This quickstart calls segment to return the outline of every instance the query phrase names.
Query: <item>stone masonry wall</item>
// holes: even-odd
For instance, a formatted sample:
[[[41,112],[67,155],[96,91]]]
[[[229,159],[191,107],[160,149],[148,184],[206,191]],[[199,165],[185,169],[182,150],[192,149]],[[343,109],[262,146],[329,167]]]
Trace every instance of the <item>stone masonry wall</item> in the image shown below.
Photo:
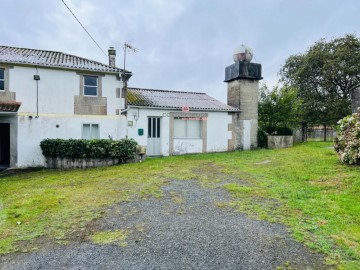
[[[244,130],[244,120],[251,120],[251,125],[250,138],[251,148],[256,148],[257,146],[258,113],[258,100],[259,84],[257,80],[245,79],[239,79],[228,82],[228,105],[239,108],[241,112],[233,114],[233,123],[229,125],[229,129],[232,133],[232,137],[229,141],[228,146],[229,150],[244,149],[244,136],[243,138]]]
[[[111,166],[119,164],[119,159],[115,158],[108,158],[104,159],[94,158],[46,158],[46,168],[53,169],[83,169],[97,167]],[[125,163],[141,162],[145,160],[146,156],[145,154],[136,154],[133,158],[126,161]]]

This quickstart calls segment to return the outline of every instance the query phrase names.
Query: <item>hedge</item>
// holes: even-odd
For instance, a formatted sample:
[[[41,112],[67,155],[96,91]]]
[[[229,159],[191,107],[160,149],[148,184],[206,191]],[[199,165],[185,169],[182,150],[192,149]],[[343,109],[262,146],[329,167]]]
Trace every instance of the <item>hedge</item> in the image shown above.
[[[104,139],[87,140],[81,139],[71,139],[67,140],[61,139],[45,139],[40,142],[40,146],[42,150],[42,154],[47,158],[51,157],[68,158],[119,158],[120,162],[124,162],[129,159],[133,158],[136,152],[137,141],[130,139],[124,139],[120,140]]]
[[[337,136],[334,140],[335,145],[334,146],[335,151],[338,153],[340,159],[343,163],[360,165],[360,110],[358,113],[354,113],[344,118],[337,123],[340,124],[337,129]]]

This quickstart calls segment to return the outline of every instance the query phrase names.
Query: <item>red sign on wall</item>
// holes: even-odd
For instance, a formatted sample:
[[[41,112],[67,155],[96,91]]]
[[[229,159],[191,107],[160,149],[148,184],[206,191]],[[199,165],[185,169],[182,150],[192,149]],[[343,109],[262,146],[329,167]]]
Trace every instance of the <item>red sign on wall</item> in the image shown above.
[[[189,112],[190,110],[189,106],[183,106],[182,108],[182,112]]]

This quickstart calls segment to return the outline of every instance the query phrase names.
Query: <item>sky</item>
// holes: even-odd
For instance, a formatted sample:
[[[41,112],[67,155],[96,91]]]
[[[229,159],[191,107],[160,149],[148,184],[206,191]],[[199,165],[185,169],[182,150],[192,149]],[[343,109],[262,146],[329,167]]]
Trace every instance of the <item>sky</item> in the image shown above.
[[[123,43],[128,42],[140,50],[136,53],[127,54],[126,68],[133,73],[128,86],[141,88],[204,92],[226,103],[227,86],[224,82],[225,67],[233,64],[232,56],[235,49],[242,44],[252,47],[254,54],[253,62],[262,64],[263,81],[271,88],[277,84],[279,70],[289,56],[294,54],[303,53],[313,44],[322,38],[329,40],[347,34],[354,34],[360,37],[360,1],[354,0],[178,0],[64,0],[105,52],[112,46],[117,50],[116,66],[123,67]],[[87,58],[108,64],[108,59],[90,38],[60,0],[0,0],[1,7],[0,32],[0,44],[17,47],[59,51]]]

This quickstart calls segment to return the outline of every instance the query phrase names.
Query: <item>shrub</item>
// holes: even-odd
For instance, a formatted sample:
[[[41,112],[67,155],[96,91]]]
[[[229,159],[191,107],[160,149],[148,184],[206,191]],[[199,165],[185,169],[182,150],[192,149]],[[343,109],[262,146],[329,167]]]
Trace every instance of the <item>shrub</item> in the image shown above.
[[[293,130],[290,128],[286,126],[279,126],[281,127],[277,127],[276,131],[276,135],[283,136],[292,136],[293,134]]]
[[[338,154],[340,159],[343,163],[360,165],[360,110],[358,113],[354,113],[344,118],[338,122],[339,125],[337,129],[337,136],[334,140],[334,149]]]
[[[267,148],[267,138],[268,134],[262,129],[260,128],[259,127],[257,136],[258,140],[258,147],[263,148]]]
[[[134,157],[136,150],[137,143],[135,140],[131,139],[114,140],[108,139],[84,140],[82,139],[71,139],[67,140],[61,139],[44,139],[40,144],[44,157],[76,158],[119,158],[120,162],[122,163],[129,159]]]

